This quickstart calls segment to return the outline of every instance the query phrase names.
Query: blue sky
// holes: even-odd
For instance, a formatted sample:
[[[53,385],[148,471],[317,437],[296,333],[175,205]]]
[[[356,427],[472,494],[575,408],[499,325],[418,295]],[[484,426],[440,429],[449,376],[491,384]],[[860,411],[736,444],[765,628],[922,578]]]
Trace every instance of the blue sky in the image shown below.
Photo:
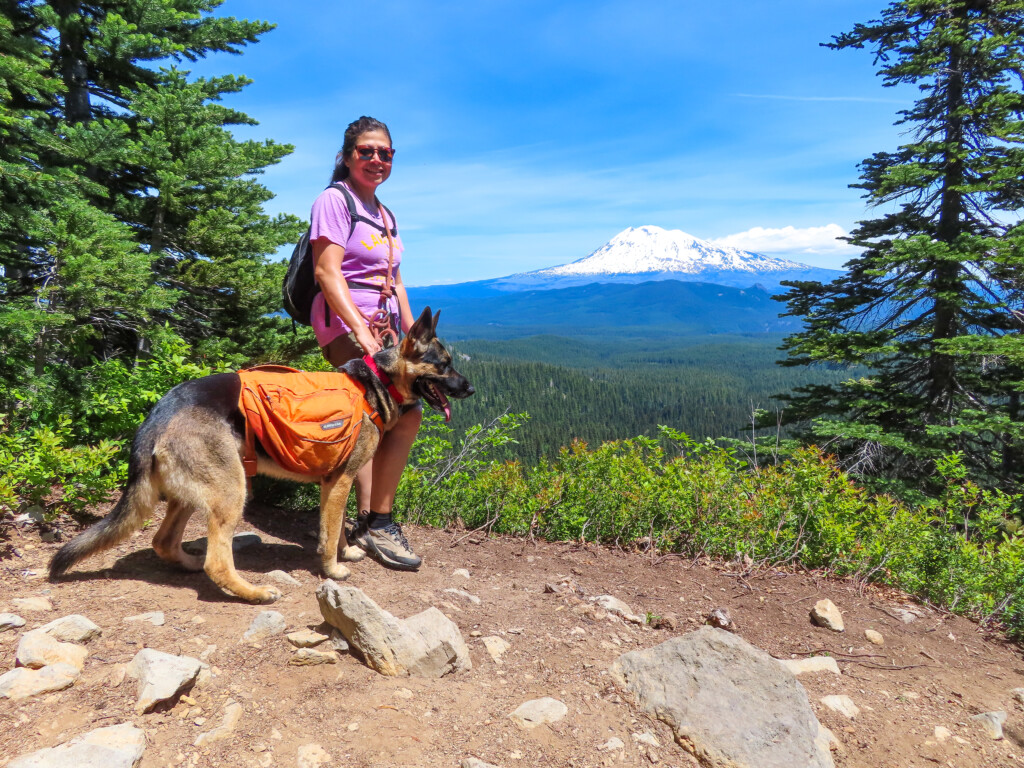
[[[308,217],[310,203],[326,184],[346,124],[363,113],[388,123],[397,152],[393,174],[377,193],[396,214],[406,248],[402,271],[406,284],[421,285],[481,279],[557,265],[584,257],[628,226],[655,225],[820,266],[839,267],[853,252],[833,239],[870,214],[854,184],[860,160],[900,143],[895,114],[910,104],[913,93],[882,88],[868,51],[831,51],[818,44],[880,14],[882,0],[748,0],[739,3],[639,2],[375,2],[226,0],[218,14],[271,21],[279,26],[241,56],[219,55],[190,66],[194,74],[244,74],[255,82],[226,103],[261,122],[238,135],[294,144],[294,153],[265,174],[262,181],[277,195],[267,208]]]

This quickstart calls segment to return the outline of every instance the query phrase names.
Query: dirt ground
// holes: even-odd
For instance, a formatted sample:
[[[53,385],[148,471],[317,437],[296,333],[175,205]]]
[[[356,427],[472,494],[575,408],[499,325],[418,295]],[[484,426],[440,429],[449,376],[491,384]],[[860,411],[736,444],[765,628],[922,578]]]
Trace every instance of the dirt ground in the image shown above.
[[[1024,766],[1024,711],[1011,692],[1024,684],[1021,649],[965,620],[913,604],[898,593],[801,573],[767,572],[744,578],[738,565],[706,564],[588,546],[541,543],[406,526],[406,533],[425,563],[418,573],[392,572],[369,560],[352,565],[351,583],[401,619],[434,604],[458,625],[470,648],[473,670],[439,680],[383,677],[345,653],[335,665],[290,666],[291,648],[282,635],[251,645],[241,637],[263,606],[252,606],[221,594],[203,574],[182,573],[158,560],[149,545],[154,526],[114,550],[79,565],[64,582],[50,584],[44,570],[60,542],[43,541],[35,526],[8,526],[0,539],[0,612],[21,613],[27,627],[0,634],[0,673],[12,668],[20,634],[62,615],[82,613],[104,630],[91,644],[83,675],[71,689],[18,702],[0,700],[0,766],[19,755],[58,744],[93,729],[129,721],[146,731],[148,744],[140,766],[297,766],[300,746],[318,744],[330,757],[323,766],[346,768],[389,766],[455,766],[471,755],[500,766],[695,766],[697,762],[673,742],[669,729],[623,701],[605,671],[622,652],[655,645],[699,626],[713,608],[727,608],[741,637],[780,659],[827,653],[836,658],[843,673],[800,676],[818,717],[842,743],[834,758],[841,768]],[[299,581],[271,608],[285,615],[289,631],[318,626],[315,516],[254,507],[239,530],[254,531],[262,540],[235,555],[240,569],[254,583],[266,583],[265,572],[281,568]],[[135,714],[135,684],[118,671],[143,647],[207,659],[214,675],[167,711]],[[571,577],[588,596],[610,594],[628,603],[636,613],[676,619],[676,627],[659,629],[584,615],[578,599],[545,592],[545,584]],[[566,703],[569,715],[556,723],[524,732],[507,716],[524,701],[549,696]],[[231,737],[198,749],[196,736],[220,723],[227,700],[240,702],[245,714]],[[811,625],[807,613],[816,600],[827,597],[841,609],[847,630],[841,634]],[[969,717],[993,710],[1006,710],[1005,739],[994,741]],[[826,708],[819,699],[830,694],[848,694],[861,711],[852,721]],[[32,614],[13,610],[13,597],[48,596],[55,610]],[[512,645],[499,664],[490,658],[480,639],[494,634]],[[164,626],[123,619],[149,611],[164,611]],[[656,748],[636,743],[631,735],[650,731],[662,745]],[[865,629],[881,632],[885,646],[867,643]],[[898,612],[908,607],[921,615],[908,625]],[[613,736],[623,740],[624,749],[600,750]],[[185,540],[203,537],[201,525],[192,522]],[[476,595],[481,603],[444,591],[450,587]],[[934,735],[938,725],[951,732],[943,742]]]

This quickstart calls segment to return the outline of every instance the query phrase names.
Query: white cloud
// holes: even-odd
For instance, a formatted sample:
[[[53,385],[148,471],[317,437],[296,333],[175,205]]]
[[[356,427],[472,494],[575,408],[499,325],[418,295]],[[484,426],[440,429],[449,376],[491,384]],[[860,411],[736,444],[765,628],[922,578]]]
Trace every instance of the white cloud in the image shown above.
[[[710,240],[717,245],[733,247],[759,253],[816,254],[825,255],[852,256],[859,252],[857,248],[844,241],[836,239],[848,235],[838,224],[832,223],[821,227],[798,228],[791,226],[776,228],[754,227],[746,231]]]

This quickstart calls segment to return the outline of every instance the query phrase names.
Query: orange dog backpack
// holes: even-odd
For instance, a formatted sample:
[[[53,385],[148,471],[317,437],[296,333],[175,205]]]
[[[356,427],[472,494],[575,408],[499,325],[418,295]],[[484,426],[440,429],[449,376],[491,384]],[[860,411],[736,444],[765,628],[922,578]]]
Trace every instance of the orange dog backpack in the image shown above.
[[[283,468],[301,475],[321,477],[340,465],[353,449],[358,439],[364,412],[369,415],[379,430],[384,431],[382,418],[367,402],[363,385],[341,372],[305,372],[283,366],[261,366],[237,372],[242,383],[239,404],[246,420],[246,446],[243,460],[246,476],[256,475],[255,441],[258,440],[270,458]]]

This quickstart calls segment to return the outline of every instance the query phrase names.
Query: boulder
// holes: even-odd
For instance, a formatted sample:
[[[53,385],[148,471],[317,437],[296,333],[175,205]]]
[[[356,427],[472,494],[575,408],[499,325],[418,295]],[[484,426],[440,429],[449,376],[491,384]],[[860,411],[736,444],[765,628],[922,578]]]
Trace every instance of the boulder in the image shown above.
[[[151,711],[162,702],[169,700],[193,686],[204,664],[197,659],[185,656],[176,656],[148,648],[139,651],[127,668],[127,674],[138,680],[138,700],[136,704],[136,712],[142,713]]]
[[[145,732],[128,722],[92,731],[57,747],[43,749],[12,761],[6,768],[134,768],[141,761],[146,745]]]
[[[0,675],[0,698],[20,700],[33,696],[65,689],[71,686],[80,675],[80,670],[73,666],[57,663],[38,670],[21,667]]]
[[[635,697],[640,708],[670,725],[679,744],[694,754],[705,768],[834,768],[830,753],[818,741],[820,728],[803,687],[778,661],[730,632],[704,626],[698,630],[670,640],[647,650],[630,652],[619,657],[609,671],[613,679]]]
[[[103,633],[100,627],[84,616],[77,614],[72,614],[47,623],[36,630],[42,632],[59,641],[73,643],[86,643]]]
[[[24,634],[19,642],[16,653],[16,665],[33,669],[38,669],[49,665],[64,664],[74,667],[81,672],[88,654],[88,650],[78,645],[71,643],[60,642],[41,630],[37,629]]]
[[[342,587],[330,579],[321,584],[316,593],[322,615],[329,624],[339,629],[349,643],[362,655],[368,666],[384,675],[409,675],[438,678],[450,673],[468,670],[471,666],[468,649],[457,626],[435,607],[401,621],[381,608],[361,590],[353,587]]]

